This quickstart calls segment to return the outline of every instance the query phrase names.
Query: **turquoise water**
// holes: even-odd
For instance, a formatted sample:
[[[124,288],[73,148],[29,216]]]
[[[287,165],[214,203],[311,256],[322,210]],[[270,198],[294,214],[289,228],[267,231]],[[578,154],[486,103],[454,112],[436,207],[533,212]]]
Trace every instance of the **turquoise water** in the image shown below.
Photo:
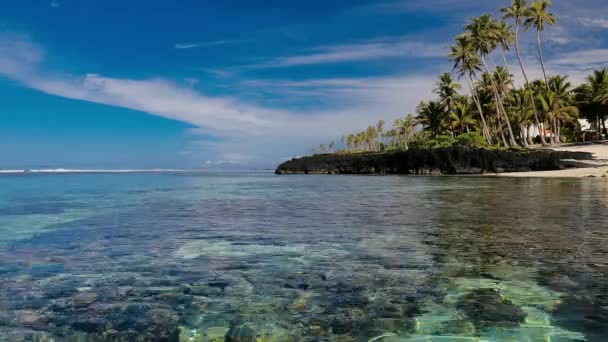
[[[265,173],[168,173],[164,174],[29,174],[0,176],[0,341],[493,341],[606,341],[608,334],[608,182],[600,179],[571,180],[438,177],[279,176]]]

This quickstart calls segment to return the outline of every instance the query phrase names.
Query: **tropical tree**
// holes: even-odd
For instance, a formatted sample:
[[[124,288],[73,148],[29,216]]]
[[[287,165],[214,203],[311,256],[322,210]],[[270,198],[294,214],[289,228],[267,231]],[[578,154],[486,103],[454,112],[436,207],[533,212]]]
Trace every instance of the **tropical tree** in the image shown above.
[[[544,94],[539,94],[538,96],[541,107],[550,123],[552,124],[552,129],[553,133],[551,136],[552,142],[559,142],[560,127],[559,123],[560,121],[571,122],[575,121],[579,115],[579,109],[571,105],[566,101],[558,96],[555,92],[549,90]]]
[[[528,91],[524,88],[511,89],[507,98],[507,107],[511,113],[512,120],[519,128],[521,141],[524,146],[534,144],[530,136],[528,127],[532,124],[534,117],[531,104],[528,95]]]
[[[530,82],[526,73],[522,58],[521,57],[519,45],[519,30],[525,20],[528,10],[528,0],[512,0],[511,6],[501,9],[504,19],[512,18],[514,22],[514,45],[517,58],[525,81],[525,85],[528,91],[528,94],[534,115],[536,125],[540,133],[541,131],[540,137],[542,145],[546,145],[546,140],[543,132],[544,130],[539,117],[536,107],[534,94],[531,87]]]
[[[388,134],[394,138],[394,140],[392,145],[398,148],[407,150],[409,147],[409,143],[416,131],[416,126],[419,124],[413,114],[409,113],[404,119],[400,118],[396,119],[394,123],[394,127]]]
[[[448,125],[446,125],[447,117],[442,104],[435,101],[423,102],[418,105],[417,110],[418,115],[416,119],[424,128],[425,130],[430,132],[432,137],[435,137],[441,134],[442,130]]]
[[[549,83],[545,67],[541,46],[541,33],[544,29],[546,25],[551,25],[555,24],[556,20],[555,16],[551,13],[548,12],[551,2],[550,0],[538,0],[531,4],[525,15],[526,18],[523,26],[527,29],[533,27],[537,30],[537,48],[545,82],[548,88]]]
[[[456,38],[456,43],[450,47],[450,58],[454,63],[453,69],[458,71],[459,78],[464,77],[472,97],[477,107],[482,124],[482,133],[489,145],[491,143],[491,139],[484,113],[483,108],[473,84],[477,72],[481,70],[481,62],[474,49],[470,36],[466,35],[461,35]]]
[[[509,74],[509,70],[507,58],[507,54],[510,50],[510,46],[514,43],[514,35],[512,31],[510,26],[504,21],[500,21],[495,28],[496,31],[495,34],[500,44],[502,53],[503,62],[503,66]]]
[[[447,112],[451,112],[455,98],[458,96],[458,92],[461,88],[461,84],[455,83],[451,73],[447,72],[441,74],[438,81],[437,86],[434,91],[438,95],[440,103],[442,104]]]
[[[580,109],[582,115],[589,121],[593,123],[597,131],[597,138],[601,137],[602,124],[605,131],[606,129],[605,122],[608,117],[608,68],[600,70],[595,70],[592,75],[588,76],[586,80],[586,83],[578,87],[575,91],[575,99],[577,104]]]
[[[468,96],[461,96],[454,101],[454,107],[450,114],[451,126],[453,130],[457,130],[459,134],[468,133],[470,132],[470,128],[475,126],[477,122],[474,117],[474,113],[473,108]]]
[[[486,14],[477,18],[473,18],[465,27],[471,37],[474,46],[481,59],[485,72],[489,73],[485,57],[491,54],[496,48],[498,44],[498,39],[496,35],[497,22],[493,20],[491,15]],[[497,113],[500,117],[502,115],[507,125],[510,141],[510,145],[517,146],[506,112],[504,109],[504,105],[497,91],[496,86],[492,80],[492,85],[496,102],[497,109]]]

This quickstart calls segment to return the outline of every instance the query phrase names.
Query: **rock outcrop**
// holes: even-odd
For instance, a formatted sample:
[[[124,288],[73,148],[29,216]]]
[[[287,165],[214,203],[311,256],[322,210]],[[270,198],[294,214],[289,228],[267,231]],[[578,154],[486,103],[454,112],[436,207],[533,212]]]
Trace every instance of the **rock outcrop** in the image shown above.
[[[506,150],[472,149],[459,147],[432,149],[414,149],[406,151],[374,153],[337,154],[325,154],[299,158],[295,158],[280,165],[276,170],[276,174],[474,174],[557,170],[573,166],[567,160],[592,160],[592,154],[585,152],[575,152],[544,150]]]

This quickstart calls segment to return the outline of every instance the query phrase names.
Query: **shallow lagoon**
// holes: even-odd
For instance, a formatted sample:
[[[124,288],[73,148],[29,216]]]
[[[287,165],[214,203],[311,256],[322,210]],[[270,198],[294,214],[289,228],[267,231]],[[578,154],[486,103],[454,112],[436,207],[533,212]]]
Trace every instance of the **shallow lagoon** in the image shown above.
[[[277,176],[263,173],[183,174],[130,174],[0,175],[0,341],[483,341],[604,341],[608,335],[608,182],[598,179],[567,180],[440,177]]]

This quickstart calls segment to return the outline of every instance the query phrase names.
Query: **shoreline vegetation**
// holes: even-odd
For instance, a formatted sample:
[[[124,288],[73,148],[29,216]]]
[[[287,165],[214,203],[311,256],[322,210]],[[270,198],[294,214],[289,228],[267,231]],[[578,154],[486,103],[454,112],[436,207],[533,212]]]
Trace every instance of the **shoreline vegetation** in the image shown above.
[[[605,125],[608,120],[608,68],[597,70],[587,77],[585,83],[575,86],[569,81],[567,75],[552,75],[544,63],[542,52],[542,33],[557,21],[558,17],[550,12],[551,0],[512,0],[511,5],[500,9],[501,18],[497,19],[488,13],[472,19],[464,26],[464,31],[456,36],[448,57],[454,63],[453,70],[440,75],[434,91],[437,98],[431,101],[420,101],[416,111],[394,121],[392,127],[387,127],[385,121],[381,120],[362,131],[344,136],[339,144],[332,142],[310,150],[313,156],[318,154],[339,156],[372,153],[391,153],[411,150],[447,148],[452,147],[516,152],[558,147],[562,144],[586,141],[600,141],[608,132]],[[519,44],[522,34],[535,34],[538,60],[542,70],[542,79],[530,80],[526,68],[526,61],[521,57]],[[522,76],[523,85],[515,85],[513,70],[517,70],[518,76]],[[509,55],[514,54],[518,62],[514,65],[509,65]],[[585,119],[589,125],[585,127],[579,119]]]

